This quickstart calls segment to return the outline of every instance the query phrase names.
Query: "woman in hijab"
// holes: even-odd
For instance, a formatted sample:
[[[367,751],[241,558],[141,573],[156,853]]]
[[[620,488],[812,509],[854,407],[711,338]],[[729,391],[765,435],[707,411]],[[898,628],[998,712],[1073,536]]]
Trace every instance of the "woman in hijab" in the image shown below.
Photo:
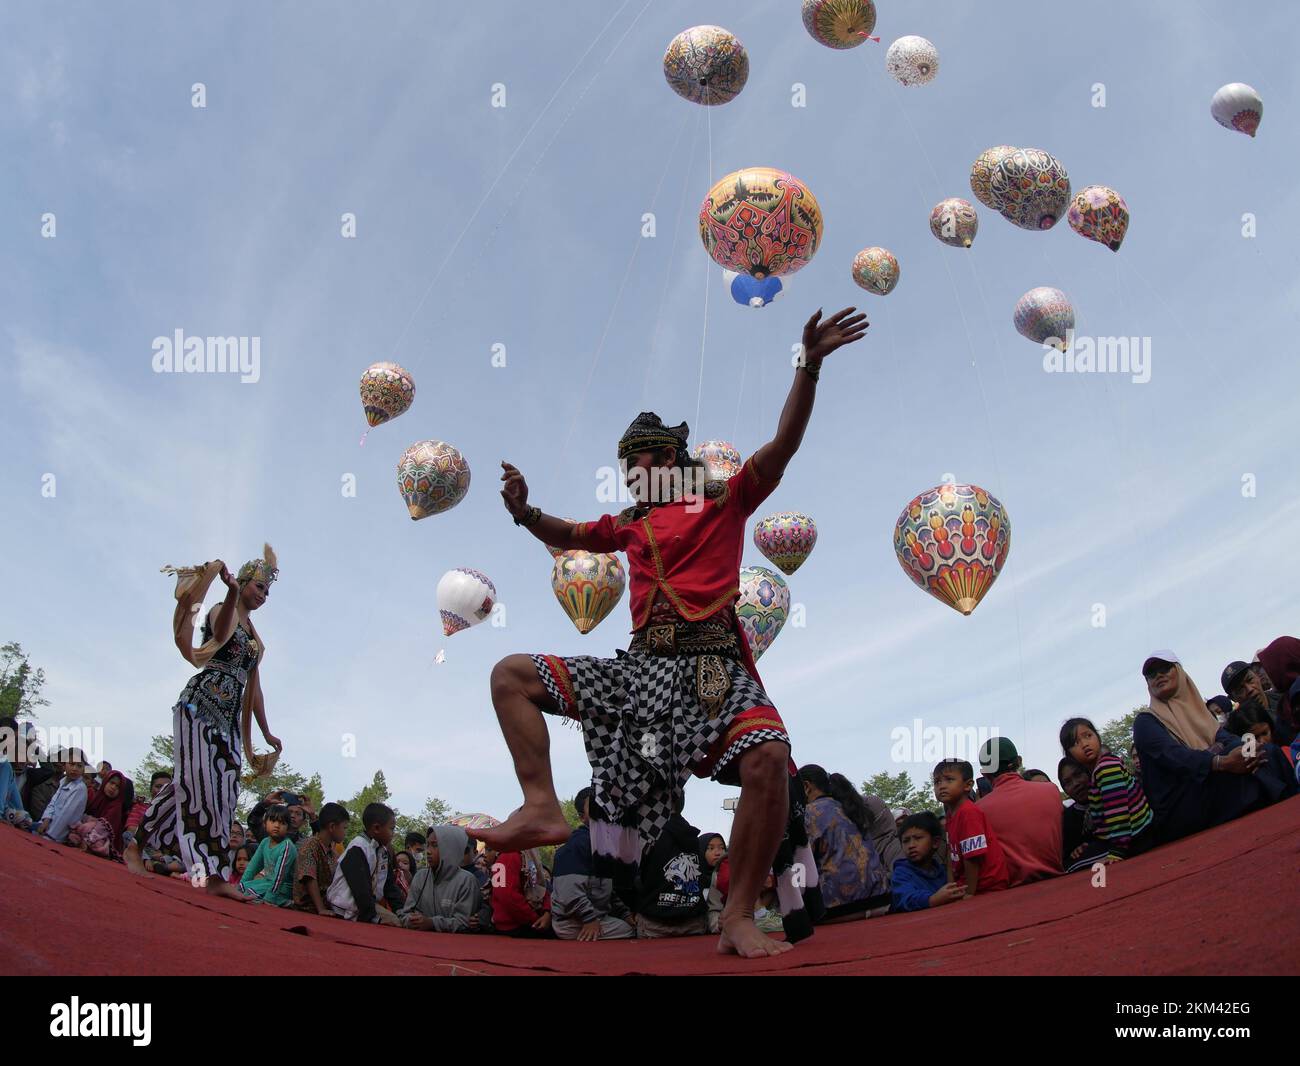
[[[1300,708],[1291,692],[1300,676],[1300,639],[1282,635],[1257,653],[1258,661],[1281,698],[1277,713],[1276,738],[1280,743],[1288,744],[1296,738],[1300,723]]]
[[[86,849],[115,860],[119,859],[123,850],[123,834],[127,815],[134,803],[134,785],[119,771],[111,770],[99,786],[90,790],[82,823],[75,827],[78,843],[84,844]]]
[[[1150,694],[1150,709],[1136,716],[1133,728],[1134,742],[1141,765],[1143,786],[1156,815],[1161,840],[1172,840],[1224,823],[1296,792],[1296,786],[1280,763],[1286,761],[1272,744],[1247,757],[1240,740],[1218,724],[1196,686],[1172,651],[1159,651],[1149,656],[1141,668]]]

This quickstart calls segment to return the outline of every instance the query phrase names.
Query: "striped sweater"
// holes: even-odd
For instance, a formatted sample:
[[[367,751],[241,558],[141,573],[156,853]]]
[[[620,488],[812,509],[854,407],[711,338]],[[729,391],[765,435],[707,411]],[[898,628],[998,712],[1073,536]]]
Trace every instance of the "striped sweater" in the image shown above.
[[[1151,825],[1154,818],[1141,784],[1130,774],[1121,760],[1109,752],[1103,752],[1093,767],[1089,792],[1089,812],[1094,834],[1108,843],[1111,858],[1123,858],[1133,840]]]

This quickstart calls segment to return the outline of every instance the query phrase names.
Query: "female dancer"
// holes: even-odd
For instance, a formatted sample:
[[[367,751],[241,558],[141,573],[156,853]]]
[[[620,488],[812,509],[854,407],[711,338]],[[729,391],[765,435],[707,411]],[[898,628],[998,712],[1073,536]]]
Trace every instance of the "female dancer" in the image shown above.
[[[220,559],[196,567],[162,569],[177,576],[174,640],[183,657],[201,670],[188,681],[173,709],[175,779],[155,796],[123,858],[133,874],[146,873],[139,849],[145,845],[180,857],[195,884],[204,883],[209,893],[244,899],[228,881],[231,868],[230,829],[236,814],[242,750],[246,750],[258,777],[270,772],[283,746],[268,730],[258,670],[265,650],[250,617],[266,600],[278,572],[274,552],[266,544],[263,558],[246,562],[234,578]],[[224,600],[210,611],[202,624],[200,647],[193,647],[194,617],[201,609],[207,589],[218,574],[228,590]],[[252,753],[251,724],[253,716],[274,752],[264,756]]]

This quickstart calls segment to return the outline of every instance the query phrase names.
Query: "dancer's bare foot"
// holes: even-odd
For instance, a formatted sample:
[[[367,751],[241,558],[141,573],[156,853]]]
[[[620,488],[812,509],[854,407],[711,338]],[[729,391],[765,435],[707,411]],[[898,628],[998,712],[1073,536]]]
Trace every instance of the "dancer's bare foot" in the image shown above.
[[[510,815],[505,822],[491,829],[467,830],[468,836],[482,841],[491,848],[499,852],[519,851],[543,845],[566,843],[573,831],[564,816],[562,808],[556,799],[548,803],[525,804]]]
[[[249,898],[242,893],[233,885],[223,880],[219,877],[210,875],[207,879],[204,888],[207,895],[233,899],[240,902],[249,902]]]
[[[759,930],[751,917],[740,917],[729,922],[724,923],[717,948],[719,954],[738,954],[745,958],[759,958],[778,955],[793,949],[792,943],[777,941]]]
[[[144,865],[138,845],[134,841],[126,847],[123,853],[123,860],[129,872],[136,876],[147,876],[148,871]]]

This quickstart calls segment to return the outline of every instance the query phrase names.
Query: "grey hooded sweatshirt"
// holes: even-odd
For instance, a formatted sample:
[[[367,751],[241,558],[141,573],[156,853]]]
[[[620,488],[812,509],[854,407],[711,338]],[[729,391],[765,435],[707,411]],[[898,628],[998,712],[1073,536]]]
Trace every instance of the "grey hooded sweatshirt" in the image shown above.
[[[439,850],[439,862],[436,870],[426,866],[419,869],[412,882],[404,905],[397,915],[404,922],[417,911],[433,921],[432,931],[451,933],[470,933],[469,919],[477,910],[481,899],[479,885],[473,874],[460,866],[468,840],[465,830],[454,826],[437,826],[434,831]]]

